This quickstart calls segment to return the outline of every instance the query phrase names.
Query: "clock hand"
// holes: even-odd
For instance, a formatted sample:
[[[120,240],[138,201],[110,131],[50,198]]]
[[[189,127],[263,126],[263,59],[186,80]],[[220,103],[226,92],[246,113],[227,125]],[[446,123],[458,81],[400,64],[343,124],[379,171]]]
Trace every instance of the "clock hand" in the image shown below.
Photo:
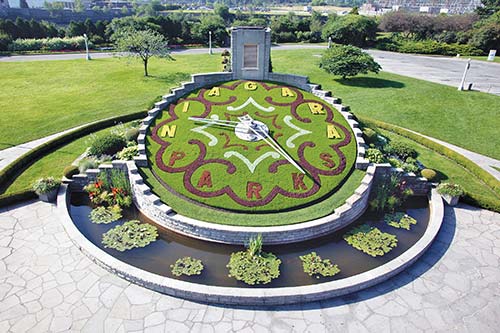
[[[263,140],[270,146],[286,159],[289,162],[303,174],[307,174],[294,160],[291,156],[287,154],[275,140],[266,132],[264,132],[264,136],[258,131],[251,127],[247,122],[243,122],[244,125],[249,129],[256,135]]]

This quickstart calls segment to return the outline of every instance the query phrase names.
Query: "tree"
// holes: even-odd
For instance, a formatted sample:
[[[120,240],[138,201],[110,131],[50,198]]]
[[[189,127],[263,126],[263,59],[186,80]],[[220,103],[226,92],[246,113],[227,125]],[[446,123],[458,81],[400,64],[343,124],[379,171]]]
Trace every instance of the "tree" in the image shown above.
[[[229,11],[229,7],[226,5],[220,3],[216,3],[214,7],[214,11],[216,15],[220,16],[225,22],[229,22],[231,20],[232,16],[230,12]]]
[[[167,40],[162,35],[155,31],[149,30],[150,29],[145,30],[125,29],[126,30],[117,31],[113,36],[115,46],[118,51],[123,53],[124,56],[133,57],[139,57],[143,61],[144,69],[144,76],[148,76],[148,62],[150,58],[155,56],[161,58],[172,59],[167,48]]]
[[[85,8],[85,7],[82,0],[75,0],[74,2],[74,6],[73,11],[79,13],[84,12]]]
[[[349,44],[361,47],[366,45],[371,41],[375,40],[377,29],[377,24],[375,20],[361,15],[356,15],[351,14],[340,17],[335,16],[328,20],[323,30],[323,37],[326,41],[330,36],[333,42],[343,44]]]
[[[481,0],[481,4],[483,5],[476,8],[476,13],[482,17],[483,18],[488,17],[499,11],[500,11],[500,0]]]
[[[343,79],[361,74],[359,73],[366,74],[370,72],[378,73],[381,67],[370,55],[359,48],[349,45],[343,45],[335,44],[323,53],[319,66],[327,72],[334,75],[340,75]]]
[[[226,26],[223,19],[219,16],[215,15],[204,15],[200,17],[200,22],[195,24],[193,27],[193,31],[196,38],[198,42],[207,43],[210,30],[212,33],[212,40],[216,45],[223,46],[225,45],[228,37],[228,34],[226,30]]]

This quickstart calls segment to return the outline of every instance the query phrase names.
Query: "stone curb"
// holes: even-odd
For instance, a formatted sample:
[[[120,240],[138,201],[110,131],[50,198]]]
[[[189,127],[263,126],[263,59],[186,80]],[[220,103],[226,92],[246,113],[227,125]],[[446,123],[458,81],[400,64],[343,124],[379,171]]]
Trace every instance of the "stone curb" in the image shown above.
[[[112,273],[128,281],[162,293],[195,301],[233,305],[281,305],[324,300],[354,292],[377,284],[397,274],[411,265],[426,251],[440,230],[444,214],[444,206],[441,198],[434,188],[429,196],[429,203],[431,212],[428,226],[424,234],[413,246],[398,257],[383,265],[363,273],[347,278],[315,285],[277,288],[243,288],[210,286],[177,280],[151,273],[125,263],[102,251],[82,235],[76,227],[70,217],[68,211],[69,198],[66,185],[62,185],[59,191],[55,217],[60,220],[73,243],[95,263]]]

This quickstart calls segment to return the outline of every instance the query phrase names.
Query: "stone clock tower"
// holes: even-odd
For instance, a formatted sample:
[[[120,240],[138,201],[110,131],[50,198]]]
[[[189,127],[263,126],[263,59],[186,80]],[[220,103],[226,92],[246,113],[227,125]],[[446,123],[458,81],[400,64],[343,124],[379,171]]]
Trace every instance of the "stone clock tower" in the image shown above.
[[[233,79],[264,80],[269,80],[269,75],[270,54],[271,46],[271,29],[262,27],[233,27],[231,34],[231,59]]]

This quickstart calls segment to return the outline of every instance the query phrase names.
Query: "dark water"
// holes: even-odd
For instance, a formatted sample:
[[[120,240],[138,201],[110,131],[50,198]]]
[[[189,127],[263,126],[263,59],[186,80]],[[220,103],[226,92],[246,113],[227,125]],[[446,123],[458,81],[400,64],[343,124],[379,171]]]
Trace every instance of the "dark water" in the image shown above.
[[[282,261],[280,268],[280,277],[265,285],[251,286],[252,288],[283,287],[315,284],[349,277],[369,270],[385,263],[399,256],[415,243],[424,234],[429,218],[428,200],[424,197],[411,197],[405,207],[407,213],[418,221],[417,225],[412,226],[411,231],[389,227],[383,221],[382,216],[375,216],[367,213],[350,226],[333,234],[312,240],[298,243],[273,246],[264,246],[264,251],[275,253]],[[228,277],[227,263],[232,252],[244,250],[243,246],[226,245],[193,239],[175,233],[171,231],[159,228],[159,239],[146,247],[122,252],[104,248],[101,243],[102,234],[125,221],[135,219],[154,224],[134,208],[128,209],[123,212],[124,218],[116,222],[106,225],[93,224],[88,217],[92,208],[86,195],[82,193],[73,193],[71,199],[70,214],[75,224],[82,234],[102,250],[122,261],[150,272],[169,277],[202,284],[231,287],[248,287],[244,283]],[[353,248],[342,239],[342,235],[355,225],[366,223],[377,227],[383,231],[396,235],[398,240],[397,247],[384,256],[374,258]],[[329,259],[340,268],[341,272],[334,277],[317,279],[309,276],[303,272],[302,264],[298,256],[314,251],[324,259]],[[192,277],[176,277],[171,274],[170,267],[177,259],[185,256],[189,256],[202,260],[204,267],[201,275]]]

